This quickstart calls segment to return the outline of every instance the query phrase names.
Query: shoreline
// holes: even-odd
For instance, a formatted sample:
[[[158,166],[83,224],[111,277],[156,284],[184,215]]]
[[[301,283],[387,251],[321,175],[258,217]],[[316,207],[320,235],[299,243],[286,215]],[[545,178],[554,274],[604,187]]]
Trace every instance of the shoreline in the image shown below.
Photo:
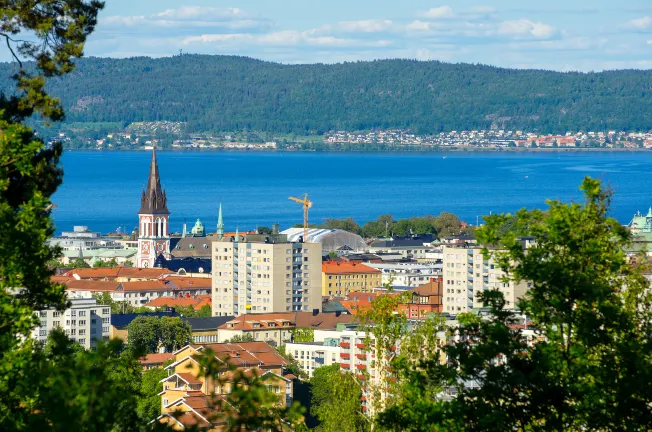
[[[383,149],[366,150],[362,149],[310,149],[261,149],[213,148],[157,149],[157,151],[190,153],[199,152],[222,152],[245,153],[249,152],[258,153],[281,153],[285,152],[292,153],[360,153],[616,153],[620,152],[631,153],[642,153],[651,152],[652,149],[644,148],[495,148],[477,147],[431,148],[403,146],[398,148],[394,147]],[[64,152],[74,151],[83,152],[136,152],[151,151],[151,148],[144,148],[132,149],[126,148],[104,149],[76,149],[64,148]]]

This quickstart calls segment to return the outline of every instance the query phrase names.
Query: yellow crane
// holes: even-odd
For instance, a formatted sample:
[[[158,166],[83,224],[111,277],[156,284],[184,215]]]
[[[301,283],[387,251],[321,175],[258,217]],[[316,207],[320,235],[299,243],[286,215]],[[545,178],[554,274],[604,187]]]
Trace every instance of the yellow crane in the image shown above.
[[[304,231],[303,242],[306,243],[308,242],[308,216],[309,210],[312,206],[312,202],[308,198],[308,194],[306,193],[303,199],[298,198],[294,197],[289,197],[289,199],[303,205],[304,221],[303,220]]]

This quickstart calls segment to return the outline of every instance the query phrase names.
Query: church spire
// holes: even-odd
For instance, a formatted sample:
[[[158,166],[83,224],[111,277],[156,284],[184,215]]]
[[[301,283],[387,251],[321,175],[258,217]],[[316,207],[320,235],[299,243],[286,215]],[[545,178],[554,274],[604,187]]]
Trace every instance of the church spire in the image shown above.
[[[224,227],[222,209],[222,204],[220,200],[219,210],[218,213],[217,234],[219,240],[222,240],[224,233]]]
[[[147,187],[142,193],[141,202],[141,207],[138,214],[162,214],[166,215],[170,213],[167,208],[167,203],[166,194],[161,185],[157,161],[155,148],[153,148]]]

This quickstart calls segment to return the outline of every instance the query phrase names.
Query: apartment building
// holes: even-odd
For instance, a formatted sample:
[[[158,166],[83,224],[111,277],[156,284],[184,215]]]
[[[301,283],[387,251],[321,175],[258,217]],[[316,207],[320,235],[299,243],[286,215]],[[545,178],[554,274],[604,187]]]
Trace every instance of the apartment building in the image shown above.
[[[472,309],[484,307],[478,298],[478,293],[492,289],[500,290],[505,297],[507,308],[515,308],[517,301],[527,292],[528,284],[523,282],[517,284],[512,281],[506,282],[502,280],[505,275],[493,258],[484,256],[481,247],[476,246],[458,247],[444,246],[443,274],[444,282],[442,292],[443,312],[454,314],[468,312]]]
[[[291,406],[293,399],[293,375],[284,373],[284,367],[290,364],[275,350],[264,342],[243,342],[236,344],[196,344],[185,346],[174,353],[174,362],[165,368],[169,376],[161,380],[163,387],[161,394],[161,415],[157,419],[160,423],[167,424],[174,430],[181,430],[194,427],[209,431],[225,430],[228,426],[225,419],[214,405],[215,398],[223,397],[233,390],[235,383],[230,379],[232,372],[222,372],[220,377],[226,381],[223,385],[209,376],[203,376],[201,367],[193,356],[203,353],[207,347],[211,349],[219,361],[229,363],[245,373],[255,373],[264,379],[268,390],[277,396],[279,407]]]
[[[284,234],[272,235],[247,235],[244,241],[217,241],[212,243],[213,315],[220,316],[235,316],[248,313],[262,313],[321,310],[321,252],[321,243],[305,243],[289,242]]]
[[[442,263],[428,263],[402,262],[400,263],[367,263],[367,265],[381,271],[383,285],[391,284],[395,289],[402,289],[418,287],[441,275],[442,273]]]
[[[291,355],[296,360],[303,371],[307,374],[309,378],[313,378],[314,370],[323,366],[329,366],[335,364],[340,364],[340,341],[339,337],[329,337],[317,342],[287,343],[285,346],[286,352]]]
[[[95,348],[97,340],[109,340],[110,330],[111,309],[106,306],[97,304],[95,299],[72,299],[70,302],[70,307],[64,311],[58,311],[53,308],[37,312],[40,321],[39,326],[32,331],[32,337],[40,342],[45,343],[50,332],[56,328],[61,328],[73,340],[88,349]]]
[[[348,262],[329,261],[322,264],[322,296],[335,296],[339,297],[348,295],[351,292],[370,292],[375,288],[382,287],[382,275],[381,271],[360,263]]]

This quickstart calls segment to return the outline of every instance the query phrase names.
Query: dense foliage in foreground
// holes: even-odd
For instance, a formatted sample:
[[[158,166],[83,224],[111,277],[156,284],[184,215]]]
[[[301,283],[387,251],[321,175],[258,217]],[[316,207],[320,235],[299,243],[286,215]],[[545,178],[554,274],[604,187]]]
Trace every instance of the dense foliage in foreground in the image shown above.
[[[389,60],[335,64],[286,65],[233,56],[184,55],[167,58],[153,59],[144,57],[124,59],[90,58],[77,61],[77,68],[69,76],[53,79],[47,88],[61,100],[69,121],[77,122],[114,122],[126,124],[133,122],[162,120],[188,122],[190,131],[260,131],[278,133],[317,134],[332,130],[367,130],[373,128],[408,128],[420,133],[437,133],[442,131],[498,128],[562,133],[571,130],[646,130],[650,128],[649,119],[642,115],[652,103],[652,71],[625,70],[596,73],[565,73],[537,70],[516,70],[469,64],[449,64],[435,61]],[[9,77],[14,67],[3,63],[0,67],[0,89],[12,88]]]

